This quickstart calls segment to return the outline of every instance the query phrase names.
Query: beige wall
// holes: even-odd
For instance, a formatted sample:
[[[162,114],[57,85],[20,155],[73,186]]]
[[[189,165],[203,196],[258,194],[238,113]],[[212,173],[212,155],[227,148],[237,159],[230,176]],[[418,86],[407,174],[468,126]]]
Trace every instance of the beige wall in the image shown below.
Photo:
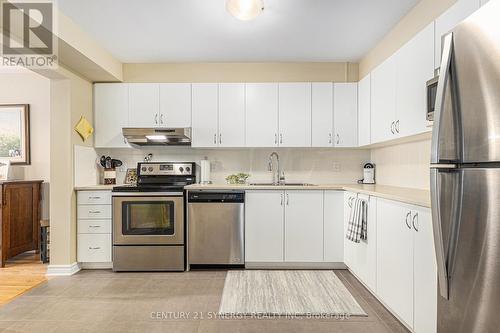
[[[42,188],[42,218],[49,218],[49,203],[50,161],[49,157],[50,153],[50,80],[40,75],[21,68],[0,70],[0,104],[30,104],[30,146],[31,164],[26,166],[12,166],[14,178],[32,180],[38,179],[44,181]]]
[[[74,144],[89,146],[93,145],[92,137],[84,143],[73,129],[82,114],[92,123],[92,84],[84,79],[60,66],[57,73],[60,77],[51,80],[51,153],[50,157],[51,163],[51,177],[52,181],[50,191],[51,213],[51,265],[68,265],[76,262],[76,199],[74,190],[73,163],[73,155]]]
[[[70,138],[71,132],[70,122],[71,118],[70,105],[70,85],[68,80],[62,79],[58,80],[51,80],[51,132],[50,130],[51,152],[50,157],[51,165],[50,212],[50,219],[51,229],[50,238],[51,244],[50,265],[64,265],[71,264],[74,255],[72,249],[73,237],[72,233],[74,222],[72,219],[72,187],[71,142]]]
[[[378,65],[400,48],[418,32],[434,20],[458,0],[422,0],[404,17],[399,21],[396,25],[373,49],[369,51],[361,61],[359,65],[359,78],[362,78]]]
[[[30,133],[31,165],[25,166],[13,166],[12,169],[15,177],[19,179],[40,179],[46,182],[50,181],[50,161],[48,158],[50,151],[50,80],[38,74],[20,69],[16,72],[7,72],[0,71],[0,104],[30,104]]]
[[[273,81],[277,82],[310,81],[319,81],[356,82],[358,78],[358,65],[351,63],[339,63],[318,62],[314,63],[174,63],[152,64],[123,64],[123,77],[125,82],[266,82]]]

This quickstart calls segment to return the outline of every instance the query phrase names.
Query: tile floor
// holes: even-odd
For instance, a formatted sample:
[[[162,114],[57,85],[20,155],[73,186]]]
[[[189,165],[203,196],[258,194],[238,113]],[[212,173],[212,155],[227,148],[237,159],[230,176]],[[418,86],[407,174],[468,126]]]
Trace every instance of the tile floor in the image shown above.
[[[53,278],[0,308],[0,332],[177,332],[298,332],[332,332],[353,333],[357,332],[390,333],[408,332],[348,271],[336,271],[339,277],[367,313],[369,317],[352,317],[348,319],[222,319],[215,320],[211,318],[218,310],[226,273],[222,271],[198,271],[182,273],[113,273],[109,271],[83,271],[73,276]]]

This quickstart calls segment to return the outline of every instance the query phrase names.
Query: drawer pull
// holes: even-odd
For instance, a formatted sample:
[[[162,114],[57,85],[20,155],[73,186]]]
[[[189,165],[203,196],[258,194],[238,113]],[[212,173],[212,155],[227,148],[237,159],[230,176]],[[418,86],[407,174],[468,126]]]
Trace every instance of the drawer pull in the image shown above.
[[[89,228],[99,228],[102,226],[96,225],[89,225]]]
[[[102,198],[99,196],[90,196],[89,199],[93,200],[97,200]]]
[[[100,247],[90,247],[89,245],[89,250],[98,250],[102,248]]]
[[[102,212],[100,211],[89,211],[89,214],[99,214]]]

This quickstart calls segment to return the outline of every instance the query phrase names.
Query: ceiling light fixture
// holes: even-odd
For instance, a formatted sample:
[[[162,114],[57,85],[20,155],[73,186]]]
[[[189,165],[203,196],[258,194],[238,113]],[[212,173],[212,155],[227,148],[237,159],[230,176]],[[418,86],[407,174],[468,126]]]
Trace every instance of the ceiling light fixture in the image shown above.
[[[232,15],[236,18],[240,20],[246,21],[254,19],[261,14],[264,9],[264,5],[263,0],[226,0],[226,10]]]

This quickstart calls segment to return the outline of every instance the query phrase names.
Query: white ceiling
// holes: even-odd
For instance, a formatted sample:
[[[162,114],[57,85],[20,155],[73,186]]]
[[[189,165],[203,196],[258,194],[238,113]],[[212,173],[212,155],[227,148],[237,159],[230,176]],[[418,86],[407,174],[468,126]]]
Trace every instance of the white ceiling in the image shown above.
[[[57,0],[61,10],[99,42],[119,60],[126,63],[158,62],[253,62],[290,61],[359,61],[419,0],[264,0],[265,8],[263,14],[253,21],[239,21],[225,11],[225,0],[61,0]]]

